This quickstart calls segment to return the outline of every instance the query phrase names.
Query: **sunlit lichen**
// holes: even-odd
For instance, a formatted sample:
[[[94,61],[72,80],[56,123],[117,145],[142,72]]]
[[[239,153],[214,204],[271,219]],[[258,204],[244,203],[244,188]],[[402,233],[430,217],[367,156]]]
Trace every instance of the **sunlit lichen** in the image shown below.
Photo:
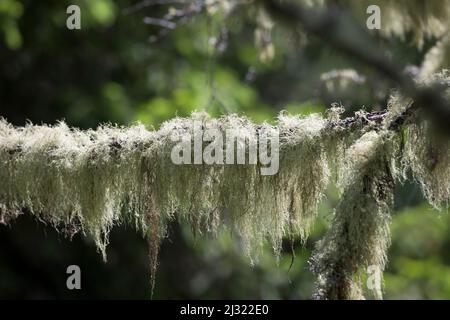
[[[330,229],[322,240],[318,243],[314,254],[311,259],[312,270],[318,275],[318,284],[315,298],[340,299],[364,299],[361,278],[369,266],[375,266],[383,271],[387,260],[386,253],[390,240],[389,229],[390,211],[393,201],[394,178],[392,164],[390,160],[396,148],[397,140],[390,132],[380,132],[370,131],[364,135],[349,148],[345,160],[345,174],[341,175],[342,179],[339,183],[343,191],[340,201],[336,209]],[[372,289],[374,298],[381,298],[381,283],[377,283]]]
[[[105,126],[85,132],[69,128],[63,122],[53,127],[29,125],[16,129],[2,120],[0,128],[0,175],[2,182],[0,189],[1,214],[4,221],[12,219],[26,209],[40,219],[57,227],[69,225],[77,226],[94,240],[104,256],[109,231],[115,223],[133,223],[158,244],[164,238],[167,223],[174,218],[187,221],[199,232],[214,232],[220,227],[228,228],[239,236],[245,252],[253,259],[257,258],[265,239],[269,239],[277,253],[280,249],[282,239],[285,234],[294,234],[305,240],[315,216],[317,205],[328,182],[329,171],[322,136],[327,121],[318,116],[301,117],[280,115],[277,128],[267,124],[257,126],[245,118],[234,116],[212,119],[204,114],[195,114],[189,119],[176,118],[162,125],[161,130],[152,132],[139,125],[128,128]],[[261,176],[259,164],[229,165],[175,165],[170,158],[174,134],[182,135],[193,131],[193,120],[201,120],[205,128],[215,128],[223,132],[230,128],[236,130],[238,135],[247,137],[250,143],[258,143],[257,136],[251,133],[264,131],[270,135],[276,131],[280,138],[280,172],[273,176]]]
[[[427,116],[427,106],[421,106],[422,108],[415,107],[417,109],[414,121],[410,121],[403,131],[404,144],[402,153],[403,171],[404,178],[410,172],[415,180],[419,183],[426,198],[435,208],[441,209],[448,206],[450,199],[450,168],[448,164],[450,159],[450,143],[447,135],[442,129],[434,125],[433,121]],[[398,93],[391,97],[389,110],[392,117],[399,115],[407,109],[412,104],[411,100],[403,97]],[[448,86],[449,76],[446,70],[425,79],[421,79],[420,86],[439,85]],[[447,98],[450,94],[447,90]]]

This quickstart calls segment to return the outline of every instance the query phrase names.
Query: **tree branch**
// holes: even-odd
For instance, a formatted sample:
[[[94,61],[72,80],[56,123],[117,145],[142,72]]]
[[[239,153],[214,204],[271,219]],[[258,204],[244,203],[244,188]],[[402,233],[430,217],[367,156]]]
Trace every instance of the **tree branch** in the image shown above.
[[[276,0],[258,0],[271,15],[282,23],[296,29],[299,25],[308,33],[317,37],[336,50],[353,59],[372,68],[386,79],[394,83],[397,88],[414,100],[416,106],[421,106],[433,119],[440,128],[450,134],[450,129],[448,125],[450,118],[449,100],[444,96],[444,90],[448,87],[444,84],[436,84],[426,87],[417,85],[415,81],[404,73],[400,63],[393,61],[387,57],[386,53],[376,44],[368,33],[358,26],[350,23],[347,15],[335,5],[331,6],[322,13],[310,9],[306,9],[299,5],[287,2],[282,3]]]

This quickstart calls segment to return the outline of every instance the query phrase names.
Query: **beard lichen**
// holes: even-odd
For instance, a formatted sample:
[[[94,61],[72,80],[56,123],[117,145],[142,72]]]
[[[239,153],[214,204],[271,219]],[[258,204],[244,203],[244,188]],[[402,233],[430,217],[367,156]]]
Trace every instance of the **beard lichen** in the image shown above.
[[[450,200],[450,166],[448,165],[450,160],[450,142],[448,138],[448,134],[440,127],[435,124],[431,118],[426,106],[414,106],[414,118],[410,120],[408,124],[402,128],[403,141],[402,152],[402,176],[404,180],[410,172],[419,184],[425,197],[436,209],[447,208]],[[396,92],[391,98],[389,102],[389,112],[392,118],[406,112],[406,110],[413,104],[412,100],[405,97]],[[435,74],[430,77],[420,78],[419,86],[435,86],[448,87],[449,79],[449,74],[448,70],[443,70],[442,72]],[[450,91],[447,89],[445,93],[447,99],[450,99]]]
[[[26,210],[42,221],[51,224],[60,230],[81,231],[94,241],[105,258],[109,232],[113,225],[124,223],[134,225],[149,238],[152,279],[156,270],[159,245],[166,235],[167,223],[176,218],[188,222],[196,232],[215,233],[221,226],[237,234],[245,251],[253,261],[258,258],[264,240],[269,239],[276,253],[280,251],[283,236],[292,234],[305,240],[316,214],[318,204],[328,183],[329,169],[322,137],[326,128],[326,120],[316,115],[304,117],[280,115],[277,127],[267,124],[255,125],[246,118],[233,115],[215,119],[198,112],[188,119],[176,118],[163,124],[159,131],[148,131],[139,124],[128,128],[106,125],[94,130],[82,131],[70,128],[63,123],[52,126],[29,124],[23,127],[13,127],[4,120],[0,121],[0,218],[6,224]],[[261,175],[260,163],[231,165],[222,164],[176,165],[171,160],[171,151],[175,144],[173,135],[183,136],[193,131],[194,121],[201,121],[203,128],[213,128],[223,132],[231,128],[250,145],[258,143],[257,136],[263,133],[269,136],[277,134],[280,140],[279,153],[280,169],[276,175]]]
[[[14,128],[2,120],[2,133],[0,137],[0,175],[2,183],[0,187],[0,200],[3,208],[2,212],[3,220],[8,220],[18,215],[23,209],[27,209],[41,220],[57,227],[70,225],[81,226],[82,230],[93,239],[104,256],[110,228],[117,222],[128,220],[127,216],[121,214],[122,210],[133,211],[139,217],[139,182],[141,178],[138,171],[143,150],[142,146],[155,134],[145,131],[144,126],[134,126],[128,129],[104,126],[95,131],[91,130],[84,132],[68,128],[65,124],[61,123],[53,127],[28,125],[22,128]]]
[[[156,205],[166,218],[170,219],[176,217],[190,223],[196,232],[208,232],[215,233],[221,225],[236,234],[241,241],[243,250],[253,260],[258,257],[265,239],[269,239],[276,253],[280,250],[283,236],[291,232],[305,240],[315,216],[317,205],[327,185],[329,175],[325,149],[321,141],[326,121],[318,116],[304,118],[282,115],[278,119],[278,131],[280,142],[279,153],[280,169],[276,175],[268,176],[260,175],[260,164],[216,165],[175,165],[170,158],[170,151],[174,146],[171,137],[174,133],[179,136],[192,135],[194,130],[192,119],[175,119],[164,124],[158,132],[158,146],[147,154],[149,181],[149,188]],[[247,119],[235,116],[224,117],[216,120],[201,114],[194,114],[193,119],[201,119],[204,129],[215,128],[223,132],[233,129],[238,137],[246,137],[249,145],[256,145],[258,141],[255,132],[272,134],[277,128],[267,124],[256,126]]]
[[[318,282],[315,297],[321,299],[364,299],[361,283],[362,277],[369,267],[373,266],[382,271],[386,263],[386,253],[390,239],[389,231],[390,211],[393,201],[394,177],[392,173],[396,171],[391,160],[399,140],[388,131],[368,131],[348,149],[344,162],[345,173],[341,174],[338,183],[342,190],[342,196],[334,214],[331,226],[324,237],[317,245],[314,253],[310,261],[312,271],[318,276]],[[371,288],[375,298],[381,298],[381,281]]]
[[[411,170],[413,177],[420,185],[423,193],[429,203],[437,209],[447,208],[450,200],[450,144],[447,137],[433,127],[431,122],[424,120],[410,125],[405,131],[406,141],[405,140],[404,160],[405,170]]]

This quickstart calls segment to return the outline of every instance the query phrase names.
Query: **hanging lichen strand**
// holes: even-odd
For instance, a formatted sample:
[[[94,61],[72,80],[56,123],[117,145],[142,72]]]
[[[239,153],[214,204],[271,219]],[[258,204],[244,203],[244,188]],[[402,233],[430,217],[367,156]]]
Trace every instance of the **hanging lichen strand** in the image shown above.
[[[340,182],[343,193],[337,208],[330,228],[323,239],[318,244],[310,262],[311,268],[318,276],[318,283],[315,297],[322,299],[359,299],[363,298],[361,283],[361,277],[368,267],[382,272],[386,263],[386,253],[390,239],[389,233],[390,209],[393,203],[394,174],[397,170],[393,161],[398,144],[393,133],[386,131],[379,132],[371,131],[365,134],[348,149],[344,164],[345,171]],[[381,298],[381,281],[374,283],[373,292],[374,298]]]
[[[426,121],[420,121],[417,123],[411,124],[405,133],[407,137],[404,154],[405,168],[410,168],[413,176],[420,184],[424,195],[427,199],[435,208],[440,209],[448,207],[450,196],[450,142],[447,136],[444,135],[433,127],[431,123]]]
[[[428,119],[427,106],[415,106],[415,115],[404,128],[403,132],[404,144],[402,156],[402,178],[405,179],[410,172],[413,177],[421,186],[423,193],[429,203],[437,209],[442,209],[448,207],[450,199],[450,140],[448,137],[448,132],[443,132],[442,128],[435,125]],[[412,105],[412,101],[396,93],[389,102],[389,110],[393,117],[405,112],[406,108]],[[428,83],[433,83],[448,88],[450,76],[448,69],[434,75],[428,79]],[[450,88],[445,92],[448,99],[450,99]]]

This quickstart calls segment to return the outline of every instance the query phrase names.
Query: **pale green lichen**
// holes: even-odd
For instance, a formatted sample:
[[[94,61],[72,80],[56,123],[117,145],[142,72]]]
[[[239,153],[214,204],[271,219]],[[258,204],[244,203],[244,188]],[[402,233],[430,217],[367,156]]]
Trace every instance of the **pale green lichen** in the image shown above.
[[[138,208],[138,195],[140,158],[143,150],[140,146],[152,135],[141,126],[135,126],[128,129],[102,126],[96,131],[83,132],[71,129],[62,123],[53,127],[28,125],[22,128],[13,128],[2,121],[2,127],[7,127],[8,131],[0,137],[0,174],[2,182],[0,189],[0,201],[3,206],[3,220],[17,215],[25,208],[41,219],[56,226],[69,224],[80,225],[87,234],[93,238],[103,253],[107,242],[107,235],[111,226],[126,217],[120,214],[125,204],[130,209]]]
[[[435,208],[440,209],[448,207],[450,200],[450,143],[447,137],[435,129],[429,121],[423,121],[410,125],[406,130],[406,138],[404,154],[405,167],[411,170],[413,176],[420,184],[424,195],[427,199]]]
[[[318,277],[318,284],[315,298],[340,299],[364,299],[361,283],[361,277],[369,266],[375,266],[383,271],[387,260],[386,253],[390,239],[389,233],[390,209],[392,205],[394,181],[392,164],[390,160],[397,144],[397,140],[390,132],[384,131],[380,132],[370,131],[365,134],[348,149],[345,161],[345,174],[340,175],[342,180],[338,181],[343,193],[335,212],[331,226],[324,238],[319,242],[311,259],[311,267]],[[381,298],[381,282],[372,288],[374,298]]]
[[[195,165],[179,166],[172,163],[168,157],[173,146],[168,136],[174,133],[182,135],[192,132],[192,121],[188,119],[176,119],[164,124],[159,132],[161,148],[157,152],[149,154],[152,193],[161,210],[179,218],[189,221],[197,231],[216,231],[218,227],[223,225],[235,232],[242,241],[244,251],[253,258],[257,257],[265,238],[269,238],[276,252],[280,249],[283,236],[289,231],[306,239],[311,223],[314,219],[317,205],[328,183],[328,167],[321,137],[326,121],[318,116],[312,116],[305,118],[281,115],[278,122],[280,141],[280,170],[275,176],[261,176],[259,165]],[[248,138],[251,144],[256,144],[255,130],[274,131],[274,127],[264,124],[258,128],[245,118],[230,116],[215,120],[206,117],[202,119],[205,128],[219,128],[223,133],[228,129],[237,130],[237,136]]]
[[[419,183],[426,198],[435,208],[440,209],[448,207],[450,199],[450,168],[449,164],[450,156],[450,142],[446,133],[442,129],[435,126],[432,120],[427,117],[427,106],[416,106],[415,117],[414,121],[410,121],[402,131],[404,143],[402,152],[403,176],[404,179],[410,171],[415,180]],[[397,93],[391,99],[389,103],[389,111],[392,118],[404,113],[406,109],[413,105],[411,99],[406,98]],[[442,85],[448,87],[449,77],[448,71],[446,70],[425,79],[420,79],[419,86],[428,86],[436,84]],[[450,97],[450,92],[447,90],[446,94],[447,98]]]
[[[153,253],[165,235],[167,222],[175,218],[188,221],[197,232],[213,232],[223,226],[236,233],[242,241],[244,251],[253,259],[257,258],[265,239],[269,239],[277,253],[280,249],[282,239],[285,234],[294,234],[305,240],[316,213],[316,207],[328,183],[329,171],[322,137],[327,121],[316,115],[304,117],[280,115],[277,128],[267,124],[257,125],[242,117],[230,116],[214,119],[204,114],[194,114],[192,118],[176,118],[162,125],[160,130],[151,132],[139,125],[128,128],[104,125],[96,130],[81,131],[69,128],[63,123],[51,127],[30,125],[20,128],[13,127],[2,120],[0,127],[0,192],[1,216],[4,221],[12,219],[26,209],[40,219],[57,227],[68,226],[79,228],[94,240],[104,255],[112,225],[124,222],[134,224],[152,239]],[[193,131],[194,120],[201,121],[205,128],[214,128],[224,133],[227,129],[234,129],[239,137],[246,137],[250,143],[257,143],[255,132],[265,131],[269,136],[279,132],[280,142],[280,171],[274,176],[261,176],[259,164],[223,165],[175,165],[169,156],[174,145],[173,134],[182,136]]]

